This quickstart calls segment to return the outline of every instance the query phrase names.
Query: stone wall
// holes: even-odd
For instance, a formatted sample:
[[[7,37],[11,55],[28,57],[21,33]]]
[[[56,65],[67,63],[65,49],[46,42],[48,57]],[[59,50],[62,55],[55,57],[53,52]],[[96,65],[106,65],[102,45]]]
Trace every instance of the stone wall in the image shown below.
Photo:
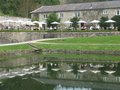
[[[14,43],[28,41],[35,40],[43,38],[44,35],[42,35],[46,33],[34,32],[0,32],[0,39],[1,43]]]
[[[12,43],[21,42],[35,40],[47,38],[58,38],[63,37],[61,38],[68,37],[87,37],[102,36],[107,36],[116,35],[120,35],[120,32],[116,32],[118,31],[114,32],[0,32],[0,40],[1,42],[0,43]]]

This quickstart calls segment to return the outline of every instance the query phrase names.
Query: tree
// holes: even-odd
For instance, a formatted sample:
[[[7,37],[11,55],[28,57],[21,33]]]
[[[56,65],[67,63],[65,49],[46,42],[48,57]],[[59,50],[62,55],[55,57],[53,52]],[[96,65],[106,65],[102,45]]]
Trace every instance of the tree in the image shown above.
[[[0,12],[6,15],[16,16],[29,17],[30,17],[30,12],[39,7],[43,5],[53,5],[60,4],[59,0],[0,0]]]
[[[17,10],[18,12],[18,6],[20,2],[19,0],[0,0],[1,4],[0,2],[0,9],[2,13],[9,15],[17,16],[18,15]]]
[[[105,29],[110,26],[110,25],[111,24],[104,22],[108,20],[108,17],[101,17],[100,19],[100,23],[99,23],[101,28],[102,27]]]
[[[51,25],[53,29],[56,25],[51,24],[51,23],[57,21],[55,22],[60,22],[60,18],[57,17],[59,16],[55,13],[51,13],[51,15],[50,13],[46,20],[47,24],[47,25],[50,29]]]
[[[80,26],[78,24],[79,18],[78,17],[73,17],[70,21],[72,22],[72,26],[74,30],[78,30],[76,29]]]
[[[120,15],[116,15],[111,18],[111,19],[117,22],[115,24],[114,22],[114,27],[117,27],[119,32],[120,30]]]
[[[38,0],[40,4],[41,2],[41,5],[53,5],[60,4],[60,1],[58,0],[40,0],[42,1]]]

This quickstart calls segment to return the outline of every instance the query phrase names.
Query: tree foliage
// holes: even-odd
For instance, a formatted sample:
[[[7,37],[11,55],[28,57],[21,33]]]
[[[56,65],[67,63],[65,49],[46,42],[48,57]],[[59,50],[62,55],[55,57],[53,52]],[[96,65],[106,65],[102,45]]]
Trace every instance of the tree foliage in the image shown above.
[[[60,2],[64,1],[62,2],[73,3],[86,2],[90,1],[88,2],[93,1],[104,1],[102,0],[0,0],[0,12],[7,15],[17,16],[28,17],[30,16],[30,12],[35,9],[43,5],[53,5],[60,4]]]
[[[99,22],[100,26],[101,27],[105,29],[110,26],[110,25],[111,24],[104,22],[108,20],[108,17],[101,17],[100,20],[100,24]]]
[[[18,12],[18,6],[20,3],[20,1],[18,0],[0,0],[0,11],[5,14],[14,15],[18,15],[17,10]]]
[[[29,17],[30,17],[30,12],[35,9],[41,6],[42,5],[53,5],[61,3],[58,1],[60,0],[0,0],[0,9],[1,13],[8,15],[16,16]]]
[[[117,22],[113,24],[115,25],[114,26],[118,28],[118,31],[120,31],[120,15],[116,15],[111,18],[111,19],[115,21]]]
[[[55,22],[60,22],[60,18],[57,17],[59,16],[55,13],[51,13],[51,15],[50,13],[46,20],[47,22],[48,27],[52,27],[50,26],[54,27],[54,25],[50,23],[57,21]]]
[[[78,24],[79,18],[77,17],[73,17],[73,19],[72,17],[70,21],[72,22],[72,26],[74,30],[78,30],[76,29],[80,26]]]

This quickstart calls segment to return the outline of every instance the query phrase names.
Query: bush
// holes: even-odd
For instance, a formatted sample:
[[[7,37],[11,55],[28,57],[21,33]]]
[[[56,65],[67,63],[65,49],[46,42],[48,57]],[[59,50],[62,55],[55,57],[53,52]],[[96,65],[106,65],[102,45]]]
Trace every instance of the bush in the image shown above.
[[[105,22],[106,21],[108,20],[108,17],[101,17],[100,20],[100,24],[99,22],[100,26],[101,27],[105,29],[107,29],[107,27],[111,27],[109,26],[111,25]]]
[[[70,21],[72,22],[72,26],[74,30],[78,30],[76,29],[80,26],[78,24],[79,18],[78,17],[73,17]]]
[[[114,22],[114,27],[117,27],[119,32],[120,30],[120,15],[116,15],[111,18],[111,19],[117,22],[115,24]]]
[[[47,21],[47,25],[50,29],[51,25],[53,28],[57,25],[50,24],[55,21],[58,22],[60,22],[60,17],[59,19],[56,13],[52,13],[50,14],[49,15],[46,20]]]

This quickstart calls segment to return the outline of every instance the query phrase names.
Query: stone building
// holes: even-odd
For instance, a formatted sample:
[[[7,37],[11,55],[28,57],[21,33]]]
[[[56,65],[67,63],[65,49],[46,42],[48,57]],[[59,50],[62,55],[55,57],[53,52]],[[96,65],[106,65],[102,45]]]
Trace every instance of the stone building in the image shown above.
[[[36,18],[36,16],[39,20],[40,21],[45,21],[47,17],[50,13],[54,13],[53,12],[57,14],[60,19],[61,17],[61,22],[67,21],[74,17],[79,17],[80,19],[88,21],[88,22],[92,20],[97,19],[99,20],[102,16],[108,16],[110,18],[116,15],[120,15],[120,1],[105,1],[103,2],[95,2],[85,3],[69,4],[60,5],[48,6],[43,6],[31,12],[31,18]]]

